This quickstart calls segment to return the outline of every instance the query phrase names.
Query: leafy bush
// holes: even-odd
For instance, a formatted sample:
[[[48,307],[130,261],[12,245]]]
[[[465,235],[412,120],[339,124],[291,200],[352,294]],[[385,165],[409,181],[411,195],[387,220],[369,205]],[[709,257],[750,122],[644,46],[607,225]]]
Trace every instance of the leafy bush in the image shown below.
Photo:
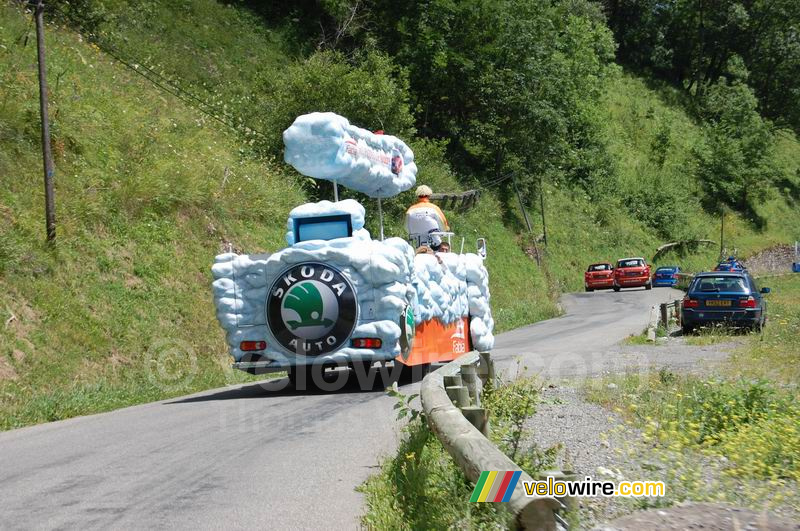
[[[404,71],[396,67],[390,58],[378,52],[359,53],[351,63],[340,52],[320,51],[305,60],[299,61],[282,70],[264,73],[261,79],[263,92],[256,109],[263,128],[267,131],[268,137],[258,142],[267,153],[277,156],[283,151],[282,132],[289,127],[297,116],[311,112],[333,112],[345,116],[355,125],[374,130],[380,129],[402,138],[408,138],[414,135],[413,119],[408,102],[408,84]]]
[[[698,176],[706,191],[709,203],[718,201],[754,217],[756,205],[765,200],[772,184],[780,176],[773,160],[774,139],[769,124],[762,119],[757,111],[757,101],[752,92],[746,85],[736,82],[729,84],[724,82],[710,87],[702,103],[702,113],[709,124],[706,130],[705,142],[695,149]],[[719,211],[719,205],[709,204],[710,208]]]

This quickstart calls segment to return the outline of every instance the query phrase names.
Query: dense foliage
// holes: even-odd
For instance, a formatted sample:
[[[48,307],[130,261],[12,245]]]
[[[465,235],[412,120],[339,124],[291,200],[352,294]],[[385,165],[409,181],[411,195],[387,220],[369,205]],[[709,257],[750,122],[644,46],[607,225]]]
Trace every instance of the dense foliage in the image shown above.
[[[744,66],[750,73],[749,82],[757,94],[762,111],[766,116],[788,124],[796,129],[800,128],[800,22],[800,3],[793,0],[603,0],[609,23],[619,44],[619,57],[625,63],[635,67],[649,69],[683,86],[686,90],[701,96],[707,88]]]

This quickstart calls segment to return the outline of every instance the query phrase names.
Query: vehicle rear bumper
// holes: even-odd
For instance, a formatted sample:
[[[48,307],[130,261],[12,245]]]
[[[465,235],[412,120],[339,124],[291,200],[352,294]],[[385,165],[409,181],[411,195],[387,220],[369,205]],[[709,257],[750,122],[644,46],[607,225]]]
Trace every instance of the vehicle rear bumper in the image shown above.
[[[614,284],[622,288],[635,287],[641,287],[646,285],[650,283],[650,276],[645,276],[641,277],[620,277],[614,280]]]
[[[613,278],[606,279],[594,279],[585,281],[585,287],[592,289],[612,288],[614,284]]]
[[[727,323],[740,326],[749,326],[759,323],[762,319],[762,310],[758,308],[754,309],[740,309],[723,311],[702,309],[703,310],[691,309],[683,309],[681,316],[683,325],[699,325],[717,323]]]
[[[671,287],[676,285],[677,283],[677,279],[653,279],[652,284],[656,287]]]

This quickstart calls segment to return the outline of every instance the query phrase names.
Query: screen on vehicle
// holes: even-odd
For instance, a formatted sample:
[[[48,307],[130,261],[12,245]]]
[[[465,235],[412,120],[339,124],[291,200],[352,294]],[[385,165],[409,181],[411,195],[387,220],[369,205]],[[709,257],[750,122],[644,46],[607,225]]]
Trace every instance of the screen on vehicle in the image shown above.
[[[350,215],[341,215],[325,216],[310,218],[294,218],[295,234],[295,241],[299,242],[311,240],[330,240],[352,236],[352,228]]]
[[[622,260],[618,262],[618,267],[623,268],[634,267],[638,267],[643,266],[642,260],[638,259],[632,259],[628,260]]]
[[[594,264],[589,267],[589,271],[603,271],[611,269],[609,264]]]
[[[746,293],[748,290],[746,280],[741,277],[722,276],[714,277],[702,277],[697,279],[691,291],[702,292],[716,292],[739,293]]]

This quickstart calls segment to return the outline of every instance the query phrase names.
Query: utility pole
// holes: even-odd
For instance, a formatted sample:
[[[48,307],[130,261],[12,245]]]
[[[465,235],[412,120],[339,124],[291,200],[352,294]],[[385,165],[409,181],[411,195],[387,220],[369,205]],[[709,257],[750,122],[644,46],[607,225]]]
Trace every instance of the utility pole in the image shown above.
[[[546,247],[547,245],[547,236],[545,216],[545,212],[543,192],[543,178],[540,172],[539,177],[540,207],[543,229],[543,240]]]
[[[35,10],[35,16],[37,36],[38,68],[40,95],[40,105],[42,144],[44,168],[45,203],[47,242],[53,242],[56,236],[55,227],[53,178],[54,171],[51,152],[48,112],[48,100],[45,58],[44,26],[43,21],[44,1],[39,0]]]
[[[720,259],[724,258],[724,218],[725,210],[723,205],[721,212],[721,218],[720,241]]]
[[[517,195],[521,210],[523,214],[527,227],[529,233],[532,233],[532,227],[525,207],[523,202],[522,197],[517,185],[515,174],[512,173],[512,180]]]

